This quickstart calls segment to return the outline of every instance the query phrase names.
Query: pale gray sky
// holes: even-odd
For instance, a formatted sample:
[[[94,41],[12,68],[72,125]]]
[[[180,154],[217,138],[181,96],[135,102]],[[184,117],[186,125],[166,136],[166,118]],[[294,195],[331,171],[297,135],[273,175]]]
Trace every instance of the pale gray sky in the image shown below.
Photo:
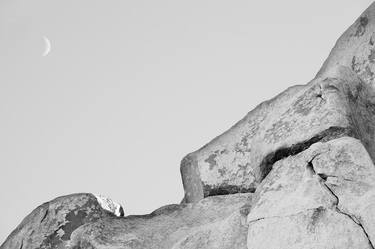
[[[180,202],[184,195],[178,166],[183,156],[197,149],[230,127],[259,103],[276,95],[291,85],[304,84],[313,78],[337,39],[372,2],[367,0],[316,0],[312,1],[290,0],[281,1],[205,0],[175,1],[131,0],[0,0],[0,164],[1,170],[0,193],[0,244],[28,213],[40,204],[61,195],[77,192],[91,192],[106,195],[123,204],[126,214],[140,214],[147,213],[165,204]],[[43,35],[51,39],[52,51],[47,57],[41,57],[44,49]]]

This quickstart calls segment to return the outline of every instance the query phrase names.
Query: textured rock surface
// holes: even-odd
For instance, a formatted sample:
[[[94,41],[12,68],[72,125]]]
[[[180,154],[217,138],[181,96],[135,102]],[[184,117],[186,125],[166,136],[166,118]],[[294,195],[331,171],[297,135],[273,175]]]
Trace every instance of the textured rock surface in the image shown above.
[[[67,248],[73,232],[79,227],[83,225],[111,215],[113,216],[113,214],[102,209],[96,199],[96,197],[90,194],[76,194],[57,198],[49,202],[43,204],[37,208],[21,222],[21,223],[9,236],[1,248],[42,248]]]
[[[123,219],[111,218],[102,219],[94,223],[87,225],[76,231],[72,244],[73,248],[167,248],[246,248],[247,227],[246,223],[246,219],[251,201],[251,194],[239,194],[228,196],[217,196],[205,199],[195,204],[169,205],[161,208],[148,215],[140,216],[128,216]]]
[[[309,210],[293,215],[282,217],[274,217],[258,221],[254,224],[250,223],[249,232],[248,248],[267,249],[276,248],[301,249],[329,248],[362,249],[373,248],[369,243],[361,228],[356,225],[349,217],[340,214],[329,209],[323,209]]]
[[[329,77],[315,79],[305,86],[299,86],[290,88],[275,98],[258,106],[227,132],[216,138],[201,149],[188,155],[181,163],[181,170],[185,191],[185,202],[193,202],[210,195],[227,194],[239,192],[253,192],[271,169],[273,163],[286,155],[298,153],[315,142],[345,135],[361,139],[371,155],[375,156],[374,140],[375,108],[375,94],[371,87],[367,85],[350,69],[341,66],[332,71]]]
[[[375,168],[366,150],[359,140],[348,137],[343,137],[326,142],[318,142],[300,154],[286,158],[275,163],[273,169],[256,191],[253,206],[248,216],[249,228],[248,247],[252,248],[263,239],[274,233],[278,228],[285,232],[273,237],[273,241],[256,248],[274,248],[270,245],[278,240],[281,244],[276,248],[325,248],[324,245],[331,245],[327,248],[373,248],[369,238],[374,236],[375,223],[371,217],[375,213],[373,196],[375,179]],[[298,233],[292,232],[298,229]]]
[[[364,82],[374,88],[375,58],[375,36],[374,32],[375,28],[375,23],[374,21],[375,17],[374,4],[372,4],[339,39],[316,77],[324,77],[330,74],[332,69],[340,65],[352,69]]]
[[[69,248],[73,249],[94,248],[155,248],[192,249],[198,248],[273,249],[308,248],[321,249],[348,248],[374,248],[375,238],[375,116],[375,3],[370,6],[340,38],[315,78],[307,84],[291,87],[274,98],[259,105],[225,133],[219,136],[200,149],[187,155],[181,162],[181,172],[185,194],[183,203],[163,207],[148,215],[121,217],[119,206],[108,207],[89,194],[79,194],[58,198],[37,208],[15,229],[0,248],[4,249],[49,248]]]
[[[34,210],[10,236],[1,247],[2,249],[9,248],[75,248],[135,248],[139,249],[150,248],[192,248],[246,248],[247,226],[246,218],[250,208],[252,197],[251,193],[226,196],[214,196],[203,200],[195,204],[169,205],[161,208],[148,215],[119,217],[101,208],[93,195],[85,194],[61,197],[43,205]]]
[[[262,180],[269,169],[269,165],[278,158],[278,153],[283,153],[282,149],[300,144],[317,142],[331,127],[341,128],[341,132],[349,132],[351,136],[359,137],[365,145],[373,158],[375,158],[374,137],[374,127],[375,101],[374,89],[375,57],[375,7],[373,3],[344,34],[338,41],[316,78],[304,86],[295,86],[288,89],[274,98],[259,105],[229,130],[216,138],[199,150],[188,155],[182,160],[181,170],[185,191],[185,201],[193,202],[210,195],[253,191]]]

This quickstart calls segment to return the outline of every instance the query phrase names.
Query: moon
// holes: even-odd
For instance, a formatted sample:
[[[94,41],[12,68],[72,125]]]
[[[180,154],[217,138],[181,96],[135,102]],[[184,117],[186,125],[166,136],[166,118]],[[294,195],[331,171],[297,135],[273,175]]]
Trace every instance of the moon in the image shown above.
[[[50,53],[51,49],[51,43],[49,39],[45,36],[43,38],[45,45],[45,49],[42,55],[44,57],[48,55]]]

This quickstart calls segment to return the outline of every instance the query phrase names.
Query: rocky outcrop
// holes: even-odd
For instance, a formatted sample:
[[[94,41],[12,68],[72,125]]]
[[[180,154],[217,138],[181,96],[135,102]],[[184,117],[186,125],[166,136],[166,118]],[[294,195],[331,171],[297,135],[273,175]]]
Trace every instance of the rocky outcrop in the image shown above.
[[[123,211],[120,206],[86,193],[58,198],[37,208],[15,229],[0,248],[4,249],[51,248],[91,249],[112,248],[192,249],[199,248],[297,249],[374,248],[375,244],[375,81],[375,3],[370,6],[340,38],[321,69],[313,80],[305,85],[291,87],[274,98],[259,105],[230,129],[198,150],[187,155],[181,162],[181,172],[185,195],[182,203],[165,206],[147,215],[122,217]]]
[[[92,194],[80,194],[58,198],[37,208],[20,225],[8,238],[1,248],[24,248],[70,248],[74,249],[93,248],[103,249],[114,248],[135,248],[139,249],[150,248],[183,248],[187,249],[200,248],[221,248],[225,249],[238,248],[246,249],[247,227],[247,216],[252,198],[252,194],[236,194],[228,196],[214,196],[193,204],[173,205],[168,205],[157,210],[150,214],[146,215],[119,217],[103,209]]]
[[[374,126],[368,124],[375,123],[375,109],[367,108],[374,105],[371,101],[375,96],[372,88],[365,84],[354,72],[344,67],[338,67],[329,77],[317,78],[305,86],[298,86],[290,88],[275,98],[261,104],[228,131],[216,138],[199,150],[190,154],[184,158],[181,164],[181,170],[185,191],[185,202],[194,202],[208,196],[246,192],[253,192],[271,170],[274,163],[286,156],[299,153],[314,143],[342,136],[349,136],[361,139],[366,146],[370,154],[375,158],[375,149],[372,142],[375,134]]]

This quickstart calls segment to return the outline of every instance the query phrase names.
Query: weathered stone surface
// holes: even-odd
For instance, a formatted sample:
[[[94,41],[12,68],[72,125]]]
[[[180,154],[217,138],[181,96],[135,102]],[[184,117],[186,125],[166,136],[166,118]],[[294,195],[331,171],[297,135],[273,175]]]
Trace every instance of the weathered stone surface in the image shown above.
[[[374,126],[375,106],[374,80],[375,60],[374,34],[375,26],[375,4],[372,4],[338,41],[322,68],[314,79],[306,85],[291,87],[274,98],[261,104],[247,114],[244,118],[223,134],[217,137],[200,149],[187,155],[181,162],[181,171],[185,192],[185,202],[193,202],[210,195],[227,194],[241,192],[253,192],[267,173],[272,163],[285,153],[296,153],[305,147],[335,133],[341,133],[361,139],[374,160],[375,156],[374,140],[375,136]]]
[[[150,248],[171,248],[175,249],[216,248],[246,248],[247,227],[246,222],[246,218],[251,202],[251,194],[234,194],[236,195],[210,197],[194,204],[170,205],[157,210],[148,215],[140,216],[129,216],[122,219],[113,217],[104,219],[83,227],[75,232],[72,244],[73,248]]]
[[[375,37],[374,33],[375,27],[375,6],[373,3],[345,32],[339,39],[317,75],[317,77],[325,77],[331,74],[331,70],[333,70],[338,66],[343,66],[351,69],[369,86],[374,87],[375,59]]]
[[[148,215],[119,217],[103,210],[92,195],[85,194],[58,198],[37,208],[23,222],[10,236],[0,248],[5,249],[21,248],[25,249],[32,248],[70,248],[74,249],[85,248],[151,248],[172,248],[176,249],[215,248],[240,248],[246,249],[247,225],[246,218],[251,204],[252,194],[238,194],[227,196],[218,196],[207,198],[195,204],[169,205],[161,208]]]
[[[370,249],[372,248],[362,230],[351,219],[346,216],[333,211],[329,209],[319,208],[288,216],[267,218],[250,224],[249,229],[248,248],[265,249],[313,249],[322,248],[363,249]]]
[[[182,162],[181,170],[185,191],[185,202],[193,202],[207,196],[243,192],[253,192],[271,169],[273,163],[285,156],[298,153],[311,145],[321,140],[327,140],[341,136],[351,136],[361,139],[371,155],[375,158],[374,137],[375,109],[369,107],[375,106],[373,102],[375,92],[369,87],[350,69],[343,67],[339,67],[332,71],[330,77],[316,79],[305,86],[299,86],[290,88],[275,98],[260,105],[228,131],[216,138],[201,149],[188,155]]]
[[[67,248],[72,235],[77,228],[87,223],[89,223],[108,216],[114,215],[102,209],[94,196],[90,194],[76,194],[57,198],[49,202],[43,204],[37,208],[21,222],[21,223],[9,236],[2,246],[0,246],[1,249],[15,249],[38,248],[42,249],[53,248]]]
[[[305,151],[294,156],[288,157],[275,163],[272,170],[259,187],[255,194],[253,205],[248,216],[249,228],[248,247],[251,248],[264,238],[275,232],[276,228],[287,232],[278,233],[264,248],[372,248],[375,224],[372,217],[375,212],[374,205],[374,198],[367,198],[374,196],[375,186],[375,167],[364,146],[356,139],[348,137],[344,137],[325,142],[318,142]],[[284,245],[281,247],[277,241]]]
[[[306,248],[323,249],[346,248],[375,248],[375,133],[375,3],[373,3],[341,37],[315,78],[307,84],[291,87],[274,98],[259,105],[225,133],[219,136],[197,151],[188,154],[182,161],[180,166],[185,194],[183,203],[163,207],[148,215],[121,217],[120,205],[111,205],[89,194],[79,194],[58,198],[37,208],[11,234],[0,249],[52,248],[89,249],[116,248],[187,249],[200,248],[267,249]]]
[[[348,215],[366,231],[367,235],[375,246],[375,167],[371,159],[362,145],[359,140],[353,141],[349,138],[343,138],[332,143],[328,143],[323,146],[314,146],[314,151],[315,155],[311,162],[315,172],[324,180],[327,187],[337,199],[337,208],[340,212]]]
[[[374,89],[375,55],[374,35],[375,25],[375,4],[372,4],[340,38],[314,80],[304,86],[295,86],[288,89],[274,98],[259,105],[225,133],[217,137],[196,152],[188,154],[181,164],[181,170],[185,191],[185,201],[194,202],[206,196],[242,192],[250,192],[255,189],[264,176],[264,167],[266,172],[268,165],[282,148],[308,142],[333,127],[344,128],[352,132],[351,136],[360,137],[371,155],[375,159],[374,136],[374,127],[375,101]]]

